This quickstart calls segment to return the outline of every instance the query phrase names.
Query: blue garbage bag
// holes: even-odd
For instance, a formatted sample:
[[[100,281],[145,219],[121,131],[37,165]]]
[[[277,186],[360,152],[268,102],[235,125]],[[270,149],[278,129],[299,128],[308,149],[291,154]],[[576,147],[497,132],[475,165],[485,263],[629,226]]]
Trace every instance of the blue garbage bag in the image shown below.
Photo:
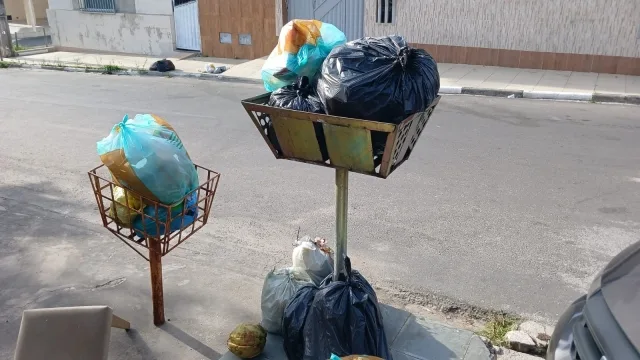
[[[148,236],[153,237],[165,235],[166,225],[168,218],[168,212],[166,208],[160,206],[156,209],[154,205],[149,205],[143,210],[143,214],[148,216],[138,216],[133,223],[133,227],[136,234],[142,238],[144,237],[144,230]],[[171,208],[171,221],[169,224],[169,233],[171,233],[192,224],[198,216],[197,195],[197,190],[188,196],[186,200],[172,207]],[[182,215],[185,205],[184,220]]]
[[[120,123],[115,125],[108,136],[97,143],[97,150],[104,165],[108,167],[116,183],[146,198],[168,205],[175,204],[183,200],[183,197],[198,187],[198,175],[195,167],[175,130],[164,120],[158,116],[147,114],[140,114],[131,119],[126,115]]]

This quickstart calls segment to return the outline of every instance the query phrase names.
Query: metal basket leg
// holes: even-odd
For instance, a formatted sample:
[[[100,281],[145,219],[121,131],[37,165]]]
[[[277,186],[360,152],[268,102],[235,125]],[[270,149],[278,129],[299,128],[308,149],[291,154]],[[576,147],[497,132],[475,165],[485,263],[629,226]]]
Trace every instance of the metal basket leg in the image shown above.
[[[159,326],[165,323],[163,293],[162,270],[162,255],[161,242],[157,239],[148,239],[149,247],[149,257],[152,293],[152,300],[154,325]]]
[[[344,272],[344,260],[347,253],[347,228],[348,206],[348,177],[349,173],[348,169],[338,168],[336,170],[336,245],[334,263],[334,270],[333,277],[334,281],[338,280],[340,274]]]

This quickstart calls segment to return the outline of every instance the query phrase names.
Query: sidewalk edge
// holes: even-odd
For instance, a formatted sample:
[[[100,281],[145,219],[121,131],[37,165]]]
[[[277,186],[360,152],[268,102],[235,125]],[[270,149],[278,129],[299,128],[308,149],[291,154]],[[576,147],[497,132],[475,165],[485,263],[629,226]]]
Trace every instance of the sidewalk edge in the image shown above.
[[[640,105],[640,95],[626,94],[619,94],[597,93],[597,92],[593,94],[593,101],[597,102],[606,103],[622,103],[627,104]]]
[[[579,101],[586,102],[609,103],[640,105],[640,95],[633,94],[599,93],[595,92],[591,93],[514,90],[450,86],[441,86],[439,94],[458,94],[510,98],[520,98],[544,100]],[[142,71],[133,69],[109,73],[113,75],[138,76],[146,76],[188,78],[250,84],[262,84],[262,79],[256,79],[205,73],[171,72],[161,73],[150,71]],[[11,67],[17,68],[38,69],[82,73],[105,73],[104,69],[90,65],[83,66],[43,65],[21,62],[15,58],[4,60],[11,63]]]
[[[577,101],[593,101],[593,93],[554,92],[550,91],[523,91],[523,98],[534,99],[556,100]]]

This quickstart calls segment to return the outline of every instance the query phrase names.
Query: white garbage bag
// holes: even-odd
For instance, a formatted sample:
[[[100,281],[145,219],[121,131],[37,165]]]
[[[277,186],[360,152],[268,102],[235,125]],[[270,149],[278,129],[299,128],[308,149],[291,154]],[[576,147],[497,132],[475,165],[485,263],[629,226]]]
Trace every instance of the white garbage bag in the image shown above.
[[[314,283],[319,286],[324,279],[333,272],[333,252],[326,244],[326,239],[316,238],[312,240],[310,236],[306,236],[296,242],[297,246],[293,251],[292,258],[293,267],[297,269],[304,269]]]
[[[285,308],[301,286],[314,284],[304,270],[289,268],[276,270],[271,271],[265,279],[262,291],[261,301],[262,319],[262,325],[269,333],[282,334],[282,321]]]

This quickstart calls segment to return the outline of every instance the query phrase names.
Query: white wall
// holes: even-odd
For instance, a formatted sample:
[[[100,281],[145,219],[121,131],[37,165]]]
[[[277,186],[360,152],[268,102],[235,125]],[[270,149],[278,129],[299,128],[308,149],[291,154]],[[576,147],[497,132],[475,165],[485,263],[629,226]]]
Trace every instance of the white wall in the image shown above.
[[[49,2],[49,9],[55,9],[72,10],[74,9],[73,0],[48,0]]]
[[[47,13],[52,34],[52,41],[55,46],[70,48],[79,48],[93,50],[162,56],[172,53],[174,49],[173,20],[173,15],[159,15],[127,14],[123,13],[109,14],[92,13],[76,11],[49,9]]]
[[[136,13],[141,14],[171,15],[173,15],[172,0],[135,0]]]
[[[544,52],[569,53],[633,57],[640,57],[640,0],[519,0],[402,0],[394,1],[394,15],[393,24],[376,24],[376,0],[366,0],[365,36],[380,36],[396,34],[405,36],[409,42],[416,43],[505,49]]]

